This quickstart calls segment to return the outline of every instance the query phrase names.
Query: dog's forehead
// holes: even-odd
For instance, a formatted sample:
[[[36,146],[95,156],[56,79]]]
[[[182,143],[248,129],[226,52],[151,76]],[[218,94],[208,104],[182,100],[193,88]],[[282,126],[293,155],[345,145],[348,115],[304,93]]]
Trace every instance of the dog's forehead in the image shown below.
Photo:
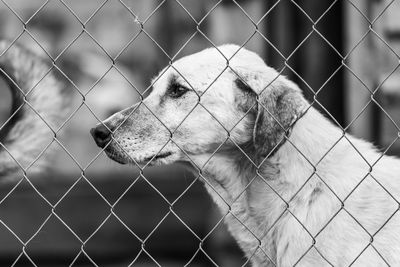
[[[191,67],[195,69],[209,68],[216,69],[221,69],[225,68],[227,64],[227,60],[231,57],[231,53],[227,53],[215,48],[209,48],[199,52],[186,56],[178,60],[173,64],[175,68],[184,70],[184,68]]]
[[[228,72],[226,66],[226,59],[214,49],[207,49],[197,53],[181,58],[160,72],[159,76],[154,80],[154,87],[164,87],[172,81],[170,80],[175,80],[181,84],[201,90],[205,86],[218,78],[224,72]]]
[[[272,79],[277,76],[276,71],[266,65],[260,56],[242,47],[235,45],[225,45],[217,47],[209,48],[182,58],[176,61],[171,65],[166,67],[153,82],[154,91],[163,94],[168,87],[173,81],[195,90],[201,92],[212,86],[227,90],[232,87],[232,83],[238,78],[242,80],[246,80],[246,75],[256,75],[256,73],[264,73]]]
[[[184,57],[174,62],[172,66],[168,66],[160,72],[159,76],[154,80],[154,84],[158,87],[158,85],[166,84],[173,78],[184,84],[188,83],[193,87],[197,87],[201,90],[202,84],[207,84],[228,73],[237,66],[244,62],[238,58],[251,57],[253,53],[245,49],[235,45],[224,45],[219,47],[208,48],[196,53]]]
[[[235,45],[225,45],[218,47],[212,47],[182,58],[176,61],[173,65],[176,70],[181,73],[186,73],[189,75],[198,75],[205,74],[205,78],[209,79],[214,78],[218,76],[225,71],[229,71],[233,68],[240,64],[240,60],[237,59],[245,54],[251,53],[247,50],[239,47]]]

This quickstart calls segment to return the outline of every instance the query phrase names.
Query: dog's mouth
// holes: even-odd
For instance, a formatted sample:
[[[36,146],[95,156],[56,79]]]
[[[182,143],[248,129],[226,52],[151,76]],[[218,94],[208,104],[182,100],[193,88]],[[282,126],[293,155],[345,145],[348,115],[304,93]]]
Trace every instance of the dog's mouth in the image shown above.
[[[161,160],[167,158],[173,154],[172,152],[166,152],[162,153],[158,153],[160,154],[150,156],[136,161],[139,164],[143,164],[150,163],[150,164],[159,160]],[[112,160],[117,162],[121,164],[126,164],[130,162],[130,161],[126,159],[127,158],[122,156],[118,153],[116,153],[110,149],[106,148],[105,151],[106,155]]]
[[[155,161],[160,159],[164,159],[172,155],[172,152],[167,152],[163,153],[159,153],[159,154],[144,158],[143,162]]]
[[[138,164],[142,166],[149,165],[161,165],[170,163],[166,159],[176,154],[172,151],[163,151],[156,153],[145,153],[148,155],[140,155],[139,150],[135,153],[132,154],[132,155],[125,151],[116,147],[111,143],[104,150],[105,154],[112,160],[118,163],[123,164]]]
[[[104,150],[107,156],[112,160],[118,163],[122,164],[126,164],[128,163],[124,158],[120,156],[116,153],[107,148]]]

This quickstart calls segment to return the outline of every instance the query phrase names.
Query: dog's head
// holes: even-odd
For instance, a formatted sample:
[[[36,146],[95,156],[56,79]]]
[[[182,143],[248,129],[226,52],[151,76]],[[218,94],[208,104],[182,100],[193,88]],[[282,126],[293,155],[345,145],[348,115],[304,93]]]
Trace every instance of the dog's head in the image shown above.
[[[266,65],[258,55],[243,48],[233,45],[226,45],[216,48],[210,48],[183,58],[166,67],[153,81],[153,89],[149,96],[140,103],[115,114],[94,128],[91,132],[97,144],[105,149],[108,156],[120,163],[137,163],[166,164],[178,161],[188,161],[190,157],[207,154],[217,153],[227,148],[251,144],[258,155],[269,156],[284,139],[285,132],[292,124],[306,107],[306,103],[297,86]]]

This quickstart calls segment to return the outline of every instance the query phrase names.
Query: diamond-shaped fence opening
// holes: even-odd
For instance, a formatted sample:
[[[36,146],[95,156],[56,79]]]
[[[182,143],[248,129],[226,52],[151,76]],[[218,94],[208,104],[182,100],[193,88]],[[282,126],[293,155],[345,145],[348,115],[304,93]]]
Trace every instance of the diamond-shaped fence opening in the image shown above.
[[[0,266],[386,266],[400,265],[399,213],[400,206],[399,159],[387,156],[400,154],[400,38],[399,1],[355,1],[351,0],[313,1],[279,0],[275,1],[113,0],[74,1],[66,0],[20,1],[0,0]],[[88,131],[97,124],[96,138],[97,148]],[[180,60],[207,47],[211,49]],[[360,138],[373,142],[379,150]],[[261,59],[272,67],[267,69]],[[114,161],[130,165],[117,165]]]

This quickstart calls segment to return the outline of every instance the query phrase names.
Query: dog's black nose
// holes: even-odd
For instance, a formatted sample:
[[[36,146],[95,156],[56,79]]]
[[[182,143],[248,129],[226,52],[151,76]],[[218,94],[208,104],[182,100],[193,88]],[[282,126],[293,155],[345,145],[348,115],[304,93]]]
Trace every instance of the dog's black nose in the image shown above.
[[[96,143],[99,147],[103,148],[108,144],[111,139],[111,132],[102,124],[101,124],[96,127],[91,129],[90,132],[94,139]]]

